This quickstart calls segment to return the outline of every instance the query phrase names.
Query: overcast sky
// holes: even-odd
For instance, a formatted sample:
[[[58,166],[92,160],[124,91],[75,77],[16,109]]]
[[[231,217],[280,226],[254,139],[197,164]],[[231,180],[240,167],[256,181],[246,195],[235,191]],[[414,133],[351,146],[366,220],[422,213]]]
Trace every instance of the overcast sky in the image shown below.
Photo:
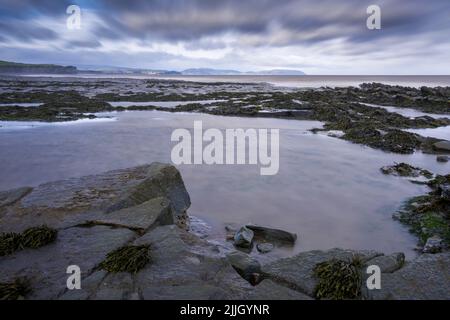
[[[203,67],[253,71],[267,69],[298,69],[310,74],[450,74],[450,0],[275,0],[151,0],[143,1],[121,0],[74,1],[58,0],[0,0],[0,59],[32,63],[54,63],[76,65],[108,65],[160,69],[180,70],[188,68]],[[81,30],[69,30],[66,26],[66,9],[72,3],[81,7]],[[381,30],[368,30],[366,26],[367,7],[374,3],[381,7]]]

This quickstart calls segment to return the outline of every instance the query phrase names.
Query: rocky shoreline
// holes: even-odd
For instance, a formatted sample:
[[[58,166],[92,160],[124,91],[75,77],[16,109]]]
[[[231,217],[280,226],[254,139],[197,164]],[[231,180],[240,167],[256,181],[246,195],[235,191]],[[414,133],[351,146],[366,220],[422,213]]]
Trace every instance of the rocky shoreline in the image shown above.
[[[408,154],[418,151],[441,155],[450,154],[450,141],[422,136],[404,129],[436,128],[450,125],[450,87],[422,87],[418,89],[409,87],[391,86],[378,83],[365,83],[358,87],[309,89],[277,88],[267,84],[243,83],[202,83],[168,80],[158,80],[68,79],[55,81],[54,79],[38,79],[9,78],[0,80],[0,102],[8,105],[0,106],[0,121],[39,121],[54,122],[97,118],[96,113],[103,112],[134,110],[156,110],[170,112],[197,112],[223,116],[262,117],[303,120],[317,120],[325,123],[323,128],[312,129],[313,132],[325,131],[342,133],[334,136],[341,139],[390,152]],[[386,110],[382,106],[391,106],[399,108],[410,108],[424,112],[444,115],[438,118],[427,115],[414,117],[408,117]],[[150,104],[170,101],[185,102],[172,108],[163,107]],[[113,101],[117,102],[124,101],[132,103],[127,107],[114,107],[109,103]],[[35,107],[22,107],[19,103],[43,103]],[[139,102],[149,102],[149,105],[139,105]],[[196,101],[211,101],[207,103],[200,103]]]
[[[256,250],[265,250],[260,244],[301,241],[301,237],[279,230],[252,225],[229,231],[236,246],[234,250],[224,252],[221,248],[189,232],[189,218],[187,211],[190,205],[190,199],[180,174],[174,166],[158,163],[149,165],[107,172],[102,174],[48,183],[33,188],[29,187],[0,192],[0,249],[10,246],[7,235],[15,234],[25,239],[30,229],[44,225],[58,235],[42,239],[42,232],[37,232],[35,247],[26,246],[9,251],[0,251],[0,298],[9,299],[292,299],[300,300],[319,298],[380,299],[450,299],[449,270],[450,256],[449,251],[422,254],[413,261],[406,261],[402,253],[385,255],[379,252],[336,249],[310,251],[265,263],[249,256],[241,247],[248,249],[256,241]],[[330,284],[339,283],[340,279],[326,273],[328,267],[337,264],[353,275],[352,291],[330,291]],[[367,275],[364,271],[366,267],[375,264],[381,268],[381,290],[367,290],[364,285]],[[66,285],[67,269],[72,264],[81,268],[81,290],[69,290]],[[429,185],[442,185],[442,181],[432,180]]]

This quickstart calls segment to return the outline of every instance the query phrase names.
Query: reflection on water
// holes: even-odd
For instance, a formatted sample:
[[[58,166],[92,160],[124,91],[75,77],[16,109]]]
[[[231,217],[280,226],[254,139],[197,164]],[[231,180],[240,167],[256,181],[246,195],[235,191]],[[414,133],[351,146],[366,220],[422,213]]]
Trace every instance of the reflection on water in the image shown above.
[[[441,118],[450,118],[450,114],[435,114],[422,112],[415,109],[409,108],[397,107],[391,106],[375,105],[377,104],[360,103],[367,106],[374,107],[382,108],[388,111],[393,113],[397,113],[405,117],[413,118],[417,117],[428,116],[436,119]]]
[[[38,107],[44,104],[42,103],[0,103],[0,107],[14,106],[23,107]]]
[[[170,162],[171,141],[170,136],[174,128],[192,128],[194,120],[202,120],[204,128],[280,128],[280,170],[276,176],[259,176],[259,167],[248,165],[209,165],[179,166],[192,201],[189,213],[199,217],[211,225],[211,239],[222,238],[224,222],[243,223],[252,222],[279,228],[298,233],[300,240],[290,253],[313,249],[324,249],[334,247],[376,249],[386,252],[403,251],[411,258],[416,241],[403,226],[392,220],[391,215],[406,198],[426,192],[426,187],[413,184],[404,179],[382,175],[378,169],[384,165],[402,161],[440,173],[448,171],[447,167],[436,162],[434,156],[421,154],[407,155],[390,154],[322,135],[315,135],[308,132],[309,128],[321,126],[319,122],[258,118],[239,118],[187,113],[168,113],[156,111],[113,113],[118,121],[94,123],[86,122],[71,126],[49,125],[26,130],[12,130],[0,127],[0,149],[9,151],[0,153],[0,190],[89,174],[148,163],[155,161]]]
[[[407,131],[421,135],[427,137],[433,137],[439,139],[450,140],[450,126],[446,126],[448,127],[429,128],[421,129],[408,129],[404,130]]]
[[[173,108],[180,105],[185,105],[195,103],[203,104],[207,104],[217,102],[222,102],[227,100],[198,100],[196,101],[156,101],[140,102],[122,101],[108,102],[111,106],[116,107],[124,107],[126,108],[132,106],[153,106],[165,108]]]

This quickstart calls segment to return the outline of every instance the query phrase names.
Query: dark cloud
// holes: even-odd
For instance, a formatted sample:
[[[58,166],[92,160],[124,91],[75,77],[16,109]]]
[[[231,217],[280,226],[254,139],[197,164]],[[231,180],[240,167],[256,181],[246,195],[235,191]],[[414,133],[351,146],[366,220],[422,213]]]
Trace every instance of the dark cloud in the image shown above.
[[[360,56],[370,56],[374,50],[398,50],[398,45],[417,42],[426,43],[428,52],[450,41],[450,0],[306,0],[134,0],[72,0],[0,0],[0,42],[3,47],[8,43],[30,43],[42,41],[64,50],[88,50],[92,53],[98,49],[98,57],[105,56],[104,44],[109,43],[108,50],[113,50],[116,43],[134,42],[147,49],[155,43],[181,44],[187,51],[233,49],[222,59],[248,61],[236,52],[243,51],[250,56],[263,50],[276,50],[291,46],[300,46],[337,57]],[[93,19],[82,36],[73,38],[62,34],[60,28],[64,28],[66,9],[69,4],[77,4]],[[366,8],[373,3],[380,5],[382,17],[382,29],[375,31],[366,29]],[[167,52],[153,53],[150,49],[149,57],[167,58],[167,63],[173,63],[180,53]],[[416,48],[409,46],[413,52],[388,52],[389,56],[416,54],[418,60],[423,52],[418,44]],[[124,51],[108,54],[108,59],[114,60],[114,55],[125,55]],[[326,43],[335,41],[341,45],[327,47]],[[285,60],[285,66],[299,65]],[[436,53],[441,56],[442,50]]]
[[[22,20],[14,19],[12,20],[4,21],[0,21],[0,29],[2,32],[1,37],[9,39],[21,41],[40,40],[53,40],[57,38],[57,33],[53,30],[42,26],[30,25]]]

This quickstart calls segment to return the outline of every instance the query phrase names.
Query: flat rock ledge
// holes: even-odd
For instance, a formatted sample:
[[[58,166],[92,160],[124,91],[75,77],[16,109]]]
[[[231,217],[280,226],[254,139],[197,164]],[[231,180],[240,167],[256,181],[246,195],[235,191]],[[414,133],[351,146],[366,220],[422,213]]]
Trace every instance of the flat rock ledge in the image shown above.
[[[373,251],[358,251],[338,249],[305,252],[260,266],[242,253],[224,253],[215,245],[189,232],[189,220],[187,212],[191,202],[180,174],[176,168],[168,164],[154,163],[148,165],[44,184],[34,188],[24,188],[0,192],[0,232],[21,232],[27,228],[45,224],[58,230],[57,241],[36,249],[25,249],[0,257],[0,283],[10,282],[18,278],[27,278],[32,290],[24,299],[261,299],[285,299],[304,300],[313,299],[317,279],[312,275],[315,264],[334,258],[348,259],[354,255],[360,255],[366,265],[375,264],[380,266],[382,273],[382,289],[364,292],[364,299],[450,299],[450,254],[446,252],[435,254],[423,254],[413,261],[405,263],[403,254],[384,255]],[[150,249],[150,262],[134,274],[124,272],[110,273],[98,267],[106,255],[125,245],[148,245]],[[69,265],[78,265],[81,270],[81,290],[67,290],[66,282],[69,275],[66,271]],[[242,277],[248,278],[251,274],[255,287]]]

